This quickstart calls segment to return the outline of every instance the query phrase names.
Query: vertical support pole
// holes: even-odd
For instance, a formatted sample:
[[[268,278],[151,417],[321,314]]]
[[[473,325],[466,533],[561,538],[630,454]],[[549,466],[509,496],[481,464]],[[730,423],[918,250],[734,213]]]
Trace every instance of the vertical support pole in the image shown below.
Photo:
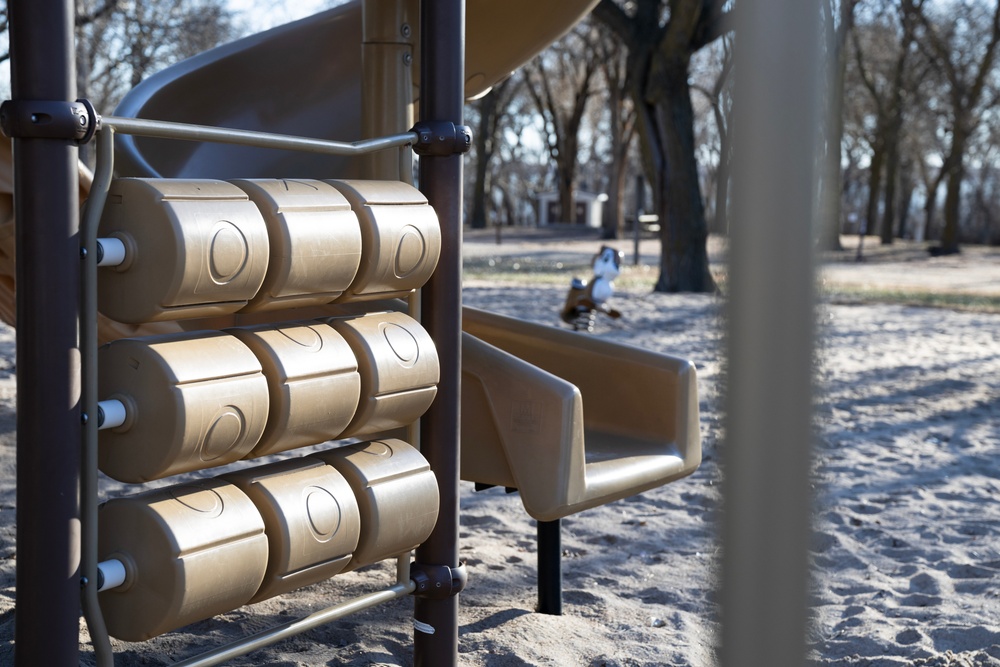
[[[14,151],[17,273],[17,614],[15,661],[21,667],[38,665],[69,666],[78,664],[80,589],[79,571],[80,551],[79,486],[81,429],[80,392],[80,357],[77,338],[81,262],[79,236],[77,147],[66,139],[14,138]],[[13,99],[20,100],[74,101],[75,97],[73,3],[68,0],[13,0],[9,5]]]
[[[551,615],[562,615],[561,520],[557,519],[553,521],[537,521],[537,530],[538,612]]]
[[[363,40],[362,45],[363,84],[362,89],[362,133],[365,139],[406,132],[414,125],[413,110],[413,47],[417,38],[418,0],[364,0],[362,7]],[[409,181],[409,170],[403,169],[398,155],[391,151],[379,151],[365,156],[365,178]]]
[[[804,664],[811,496],[809,481],[811,445],[814,306],[813,248],[819,115],[819,87],[824,80],[819,65],[818,3],[795,0],[765,0],[739,14],[737,53],[740,75],[736,83],[738,104],[734,178],[734,210],[741,214],[731,233],[728,320],[729,381],[727,390],[722,587],[722,666],[750,667]]]
[[[429,539],[417,550],[416,559],[419,563],[458,567],[459,406],[460,402],[461,337],[462,155],[428,156],[420,159],[419,187],[436,211],[442,228],[442,252],[437,270],[422,291],[422,322],[434,341],[440,357],[441,374],[438,395],[421,422],[421,449],[438,479],[441,501],[438,523]],[[420,121],[449,121],[459,126],[463,121],[464,92],[465,0],[422,0],[420,16]],[[438,599],[417,597],[415,603],[414,663],[416,667],[445,667],[458,665],[458,595]]]

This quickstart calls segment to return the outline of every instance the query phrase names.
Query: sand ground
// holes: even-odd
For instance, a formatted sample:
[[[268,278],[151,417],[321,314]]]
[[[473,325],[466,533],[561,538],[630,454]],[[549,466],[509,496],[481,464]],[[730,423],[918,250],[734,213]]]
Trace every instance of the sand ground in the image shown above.
[[[817,665],[1000,667],[1000,314],[826,301],[820,307],[813,476],[815,488],[811,657]],[[719,383],[723,366],[721,296],[652,294],[647,286],[628,284],[612,297],[621,321],[600,320],[593,335],[693,360],[698,370],[704,463],[692,476],[655,490],[570,517],[563,523],[564,615],[535,614],[535,527],[516,497],[496,489],[478,493],[463,483],[461,502],[461,553],[469,569],[469,586],[461,596],[459,646],[461,665],[501,667],[529,665],[606,666],[715,665],[719,613],[714,579],[719,565],[720,459],[724,457]],[[484,275],[478,270],[490,264],[563,265],[569,275],[585,265],[600,243],[582,235],[506,234],[498,247],[491,232],[469,233],[464,252],[477,273],[464,287],[465,303],[555,326],[567,287],[510,274]],[[118,665],[163,665],[390,583],[395,565],[386,562],[204,621],[141,644],[114,641]],[[346,666],[412,664],[412,601],[404,599],[349,617],[231,662],[235,665]],[[867,262],[827,256],[823,280],[1000,295],[1000,250],[969,249],[957,258],[930,258],[916,246],[881,249],[869,241]],[[13,331],[0,329],[0,664],[9,664],[15,616],[15,379]],[[639,264],[655,264],[656,242],[642,242]],[[81,632],[81,664],[94,664],[85,628]],[[134,490],[106,479],[103,492],[110,496]],[[721,261],[725,248],[715,243],[712,258]],[[630,241],[615,243],[631,253]]]

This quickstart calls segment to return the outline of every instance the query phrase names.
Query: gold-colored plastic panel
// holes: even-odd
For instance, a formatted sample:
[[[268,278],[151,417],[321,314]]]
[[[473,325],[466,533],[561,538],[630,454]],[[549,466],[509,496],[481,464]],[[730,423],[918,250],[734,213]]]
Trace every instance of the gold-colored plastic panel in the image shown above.
[[[335,448],[314,456],[337,469],[347,479],[357,499],[361,515],[361,532],[359,544],[348,570],[405,553],[425,541],[436,523],[439,510],[439,494],[437,481],[426,460],[417,449],[405,442],[395,439],[386,439]]]
[[[328,181],[347,198],[358,218],[361,228],[363,250],[356,278],[338,301],[366,300],[403,297],[425,284],[437,266],[441,249],[441,234],[437,216],[424,195],[411,185],[397,181]]]
[[[361,377],[361,397],[357,411],[351,423],[340,437],[359,437],[382,433],[408,425],[420,417],[430,406],[437,392],[436,386],[440,377],[439,360],[433,341],[420,324],[405,314],[398,312],[383,312],[357,317],[328,319],[328,323],[341,334],[354,351]]]
[[[99,431],[99,468],[110,476],[123,482],[140,483],[175,474],[227,464],[245,457],[259,441],[267,421],[269,401],[267,383],[258,360],[246,345],[233,336],[217,332],[198,332],[116,340],[100,348],[98,354],[99,376],[98,389],[101,400],[118,399],[126,405],[127,420],[121,427]]]
[[[99,510],[99,560],[117,559],[125,565],[126,581],[122,586],[100,593],[100,604],[110,635],[127,641],[141,641],[246,604],[259,588],[264,577],[268,554],[268,542],[262,517],[248,496],[234,486],[219,480],[208,480],[151,491],[106,502]]]
[[[266,574],[260,588],[250,601],[255,602],[327,579],[343,571],[350,561],[360,536],[360,516],[357,502],[350,486],[338,471],[314,458],[306,457],[274,463],[225,475],[221,478],[237,486],[250,498],[262,515],[269,548]]]
[[[250,312],[323,305],[339,297],[355,278],[361,258],[361,233],[357,218],[346,199],[334,188],[318,180],[257,179],[230,181],[246,193],[259,208],[267,226],[269,241],[269,259],[267,275],[259,291],[241,311]]]
[[[325,323],[303,323],[227,329],[227,332],[239,339],[252,351],[260,363],[267,381],[269,396],[269,411],[267,424],[259,441],[247,457],[257,457],[315,444],[338,437],[349,425],[356,412],[360,398],[361,380],[355,355],[343,336]]]
[[[98,295],[100,311],[114,320],[135,324],[165,320],[220,315],[240,310],[258,292],[268,268],[268,238],[266,225],[257,206],[238,187],[221,181],[162,179],[117,179],[112,182],[98,232],[99,236],[119,238],[126,247],[126,260],[121,266],[100,268],[98,272]]]

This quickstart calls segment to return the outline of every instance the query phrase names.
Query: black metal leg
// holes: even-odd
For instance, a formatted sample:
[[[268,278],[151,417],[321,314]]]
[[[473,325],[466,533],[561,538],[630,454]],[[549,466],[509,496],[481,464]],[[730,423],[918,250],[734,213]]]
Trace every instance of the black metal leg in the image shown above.
[[[538,601],[537,612],[556,616],[562,614],[561,528],[561,520],[557,519],[553,521],[537,521],[538,549],[537,555],[538,583]]]

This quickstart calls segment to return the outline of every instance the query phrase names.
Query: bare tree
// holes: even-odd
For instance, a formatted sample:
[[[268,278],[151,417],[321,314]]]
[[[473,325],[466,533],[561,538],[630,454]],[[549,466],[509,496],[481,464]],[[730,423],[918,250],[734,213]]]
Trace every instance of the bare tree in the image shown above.
[[[881,7],[873,7],[872,20],[853,32],[854,53],[860,81],[871,97],[875,111],[871,143],[873,150],[867,218],[868,230],[879,229],[882,244],[891,244],[894,239],[896,211],[896,188],[900,158],[900,143],[905,111],[904,97],[907,90],[914,87],[912,69],[915,23],[911,14],[898,7],[885,6],[896,4],[883,2]],[[878,225],[879,201],[884,201],[882,223]],[[883,167],[885,180],[884,195],[882,187]]]
[[[714,213],[712,223],[712,232],[723,234],[728,232],[729,221],[728,209],[730,178],[730,171],[732,156],[732,99],[731,90],[733,67],[734,66],[732,36],[722,38],[713,73],[711,87],[696,82],[692,84],[692,89],[701,93],[707,101],[714,121],[717,161],[714,170],[706,169],[710,174],[712,187],[706,187],[706,192],[711,192],[714,188]]]
[[[223,0],[77,0],[77,41],[78,87],[81,96],[89,97],[98,109],[110,112],[127,91],[158,70],[168,65],[206,50],[237,36],[232,14]]]
[[[574,192],[580,145],[580,133],[588,103],[594,95],[600,63],[599,53],[595,46],[598,39],[597,31],[589,21],[583,21],[561,39],[525,67],[527,89],[543,120],[548,152],[556,170],[560,215],[563,222],[573,222]]]
[[[623,228],[624,218],[625,191],[628,174],[629,156],[636,129],[636,113],[628,94],[628,54],[616,37],[605,28],[601,30],[600,39],[597,45],[600,61],[600,68],[605,83],[607,119],[607,135],[609,139],[607,168],[608,180],[607,192],[608,198],[602,211],[602,239],[608,240],[618,238]]]
[[[492,224],[496,226],[528,223],[534,221],[534,209],[532,204],[544,178],[545,170],[545,155],[540,154],[531,142],[524,143],[525,136],[537,129],[538,114],[533,101],[525,90],[525,72],[517,71],[509,78],[498,84],[486,95],[466,105],[466,119],[476,127],[474,148],[471,154],[475,167],[466,171],[466,202],[468,206],[468,221],[473,228],[485,228]]]
[[[820,248],[827,250],[842,250],[840,241],[842,192],[844,187],[841,164],[843,148],[844,126],[843,106],[847,55],[845,46],[849,35],[853,29],[855,9],[860,0],[839,0],[836,12],[833,0],[823,0],[821,5],[827,56],[825,60],[827,81],[827,110],[824,130],[822,176],[819,197],[821,227],[818,236]]]
[[[905,189],[907,182],[911,181],[923,191],[923,219],[917,224],[908,225],[909,230],[900,231],[897,236],[908,236],[921,240],[940,237],[936,217],[939,190],[947,175],[941,163],[948,149],[944,128],[948,126],[948,103],[942,97],[946,87],[940,74],[928,65],[927,60],[921,52],[913,56],[923,61],[920,65],[921,79],[919,85],[913,85],[908,91],[905,98],[905,131],[900,135],[901,169],[901,180]],[[901,204],[901,215],[906,213],[905,204]]]
[[[523,80],[519,75],[502,81],[479,99],[473,105],[478,117],[477,131],[475,133],[475,164],[470,221],[471,228],[487,228],[487,197],[490,186],[490,163],[495,152],[495,148],[504,124],[504,119],[510,104],[512,95],[516,94],[523,84]]]
[[[966,154],[969,143],[982,119],[987,87],[994,85],[996,52],[1000,39],[1000,3],[983,0],[968,0],[934,3],[933,9],[911,0],[902,0],[904,11],[912,13],[922,29],[918,37],[922,50],[932,61],[946,82],[950,116],[950,143],[943,162],[942,173],[947,179],[943,229],[940,245],[934,252],[947,254],[959,252],[959,227],[963,180],[966,175]]]
[[[655,209],[661,220],[661,252],[660,275],[653,289],[665,292],[690,291],[714,291],[716,286],[709,269],[706,244],[708,233],[695,153],[694,116],[689,81],[689,67],[692,54],[719,38],[727,28],[726,0],[636,0],[622,4],[612,0],[601,0],[593,14],[609,26],[628,48],[630,80],[629,91],[639,118],[638,126],[647,177],[653,187]]]

